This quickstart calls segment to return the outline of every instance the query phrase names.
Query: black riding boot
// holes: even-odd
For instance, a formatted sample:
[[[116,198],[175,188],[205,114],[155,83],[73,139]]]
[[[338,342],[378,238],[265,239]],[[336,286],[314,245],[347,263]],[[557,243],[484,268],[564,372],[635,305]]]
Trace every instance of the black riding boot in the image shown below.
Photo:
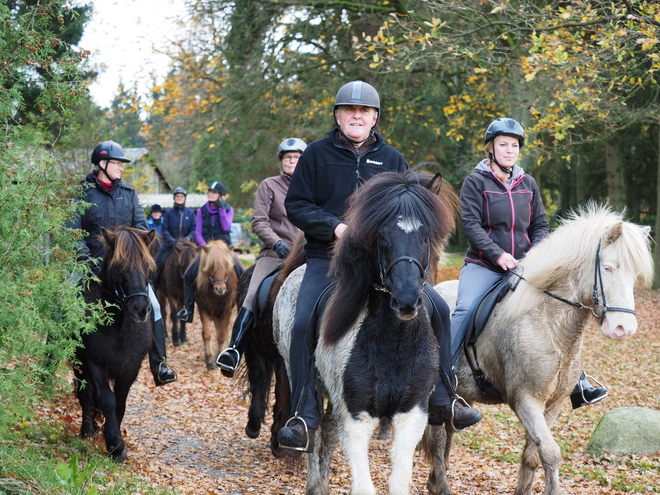
[[[156,386],[161,386],[178,380],[178,374],[167,364],[166,357],[165,330],[163,319],[162,318],[154,322],[153,329],[153,340],[151,348],[149,351],[149,357],[150,367]]]
[[[573,409],[598,402],[609,396],[605,387],[596,379],[582,371],[581,377],[570,395]],[[591,383],[589,378],[599,386],[595,388]]]
[[[221,372],[224,376],[232,378],[238,366],[244,349],[246,340],[254,321],[254,316],[252,311],[242,306],[239,311],[233,326],[230,346],[217,356],[216,364],[221,368]]]
[[[176,318],[187,323],[192,323],[194,314],[195,281],[199,267],[199,257],[194,261],[193,261],[184,274],[184,308],[179,311],[176,315]]]

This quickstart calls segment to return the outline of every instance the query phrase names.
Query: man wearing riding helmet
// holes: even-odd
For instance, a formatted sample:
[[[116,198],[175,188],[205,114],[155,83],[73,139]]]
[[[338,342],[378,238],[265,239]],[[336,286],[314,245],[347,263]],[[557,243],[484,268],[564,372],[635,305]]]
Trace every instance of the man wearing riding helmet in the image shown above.
[[[305,142],[298,138],[287,138],[279,145],[277,155],[280,162],[280,175],[267,178],[261,182],[257,189],[253,206],[252,229],[262,242],[261,247],[245,298],[234,323],[230,346],[219,355],[216,362],[224,376],[232,377],[241,359],[248,333],[252,326],[254,318],[254,304],[257,291],[261,283],[269,274],[278,269],[300,231],[287,218],[284,202],[291,178],[300,157],[307,146]]]
[[[489,126],[484,135],[485,150],[488,154],[465,179],[461,191],[461,222],[469,242],[464,265],[460,274],[456,307],[451,318],[453,358],[457,357],[462,349],[467,328],[462,325],[473,302],[481,297],[510,270],[514,269],[529,250],[548,235],[549,226],[546,220],[541,194],[535,180],[516,164],[520,150],[524,144],[524,130],[518,121],[510,118],[497,118]],[[594,389],[584,372],[571,397],[574,408],[600,401],[608,395],[603,386]]]
[[[305,233],[306,242],[307,268],[299,290],[294,319],[290,352],[290,364],[292,391],[292,404],[291,417],[278,434],[280,447],[303,451],[312,451],[314,431],[318,428],[322,414],[322,399],[314,387],[310,345],[315,341],[316,327],[308,323],[320,294],[334,281],[328,273],[331,248],[335,240],[341,237],[347,227],[342,220],[349,196],[360,187],[361,182],[385,171],[403,172],[409,167],[400,152],[386,143],[375,130],[380,114],[380,98],[374,87],[362,81],[353,81],[341,87],[335,97],[334,112],[336,128],[328,133],[327,137],[310,144],[303,154],[292,178],[285,202],[289,220]],[[444,371],[451,378],[449,308],[428,283],[426,291],[431,297],[437,310],[432,319],[434,330],[439,341]],[[453,392],[448,391],[439,375],[436,396],[429,406],[429,411],[441,411],[445,417],[451,418]],[[456,408],[454,422],[466,426],[476,423],[481,417],[477,410],[462,406]]]
[[[104,247],[100,240],[101,228],[109,228],[117,226],[125,226],[148,230],[145,213],[138,203],[138,198],[134,186],[121,180],[124,164],[131,161],[125,157],[122,147],[114,141],[104,141],[93,150],[91,157],[94,169],[81,183],[84,194],[82,200],[91,205],[83,214],[76,217],[69,223],[69,227],[85,231],[89,235],[79,243],[79,258],[88,262],[94,272],[98,274],[104,253]],[[149,354],[150,368],[157,386],[163,385],[177,380],[177,374],[166,362],[165,329],[157,299],[152,288],[148,286],[149,295],[152,305],[154,321],[153,330],[154,339]]]

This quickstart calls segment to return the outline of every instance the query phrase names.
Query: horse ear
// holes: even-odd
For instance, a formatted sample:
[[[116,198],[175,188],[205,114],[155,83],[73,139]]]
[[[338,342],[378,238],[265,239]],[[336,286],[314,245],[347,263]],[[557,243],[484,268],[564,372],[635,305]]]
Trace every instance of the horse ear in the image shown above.
[[[623,228],[623,222],[621,221],[614,224],[607,234],[605,239],[608,244],[614,243],[617,239],[621,236]]]
[[[651,227],[649,226],[645,226],[641,229],[646,238],[650,237],[651,229]]]
[[[156,233],[155,229],[152,229],[148,231],[146,237],[146,244],[149,245],[152,243],[155,238],[156,234]]]
[[[442,186],[443,180],[442,174],[438,172],[434,176],[429,183],[428,188],[429,189],[436,194],[439,194]]]
[[[116,237],[116,235],[114,232],[109,230],[104,227],[101,228],[101,233],[105,240],[108,245],[112,244],[112,243]]]

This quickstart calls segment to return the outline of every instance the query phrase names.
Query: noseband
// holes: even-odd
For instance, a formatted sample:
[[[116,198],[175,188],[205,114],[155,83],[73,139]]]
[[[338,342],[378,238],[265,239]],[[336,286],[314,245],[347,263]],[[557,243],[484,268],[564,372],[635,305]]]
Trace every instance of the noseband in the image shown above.
[[[385,279],[389,276],[392,269],[397,263],[405,261],[415,264],[419,269],[423,280],[426,280],[428,276],[428,263],[425,269],[420,261],[413,257],[407,256],[403,256],[396,258],[389,263],[384,270],[380,262],[380,249],[378,248],[379,270],[380,280],[380,284],[374,284],[373,286],[376,290],[388,293],[390,292],[385,283]],[[425,284],[423,284],[419,293],[423,293]],[[429,252],[428,259],[430,259],[430,253],[431,249],[429,245]]]
[[[595,265],[593,291],[592,295],[593,301],[593,306],[586,306],[580,302],[571,301],[554,294],[547,290],[539,289],[548,296],[565,303],[576,307],[590,310],[592,314],[602,322],[608,311],[629,313],[635,315],[635,311],[627,308],[611,307],[607,305],[602,278],[600,254],[601,246],[601,241],[599,241],[595,258]],[[525,281],[522,275],[512,272],[516,276]],[[602,304],[599,298],[599,291],[602,298]],[[600,314],[597,312],[600,307]]]
[[[114,294],[115,298],[119,301],[119,303],[123,305],[127,303],[128,300],[134,297],[138,297],[143,296],[149,298],[148,291],[145,286],[145,290],[141,292],[137,292],[127,295],[124,291],[122,285],[117,285],[114,290]]]
[[[217,283],[221,282],[226,283],[228,279],[228,277],[215,279],[211,276],[208,277],[211,284],[214,285]]]

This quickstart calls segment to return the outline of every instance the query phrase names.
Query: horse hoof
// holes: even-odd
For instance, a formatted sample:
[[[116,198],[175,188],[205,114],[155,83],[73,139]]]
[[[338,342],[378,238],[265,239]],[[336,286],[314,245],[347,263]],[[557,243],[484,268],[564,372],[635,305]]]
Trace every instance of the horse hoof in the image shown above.
[[[111,450],[110,451],[111,457],[115,462],[119,463],[123,463],[127,458],[127,449],[122,441],[118,446]]]
[[[172,340],[174,341],[172,343],[174,347],[177,347],[183,344],[178,340]]]
[[[212,370],[216,369],[216,366],[215,362],[209,363],[207,362],[206,364],[207,370]]]
[[[252,439],[257,439],[260,434],[260,427],[259,425],[256,429],[250,428],[249,422],[245,428],[245,432],[248,437]]]

